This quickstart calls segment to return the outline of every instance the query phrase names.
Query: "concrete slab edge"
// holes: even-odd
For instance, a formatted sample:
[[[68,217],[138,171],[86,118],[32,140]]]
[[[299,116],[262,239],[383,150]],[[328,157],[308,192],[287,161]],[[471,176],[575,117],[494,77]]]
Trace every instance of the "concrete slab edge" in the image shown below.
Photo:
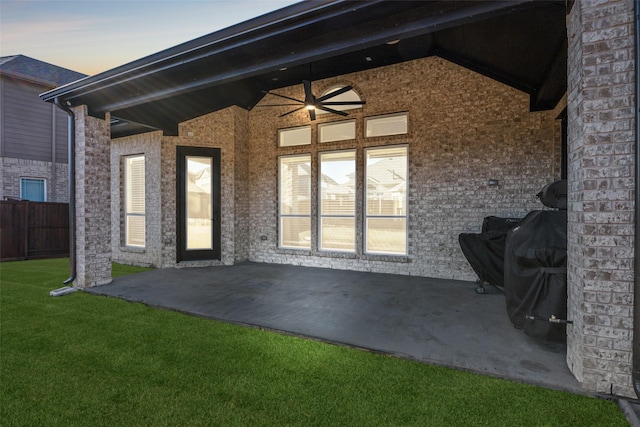
[[[638,416],[637,410],[633,408],[632,403],[625,399],[620,398],[622,399],[618,399],[617,403],[621,411],[629,423],[631,427],[640,427],[640,420]]]

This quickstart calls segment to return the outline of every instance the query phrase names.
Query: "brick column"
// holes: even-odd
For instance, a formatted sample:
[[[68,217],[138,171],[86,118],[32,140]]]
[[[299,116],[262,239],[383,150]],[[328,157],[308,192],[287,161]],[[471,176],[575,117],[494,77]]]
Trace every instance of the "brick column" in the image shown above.
[[[575,2],[567,21],[569,42],[568,81],[569,214],[568,235],[568,267],[569,319],[575,322],[568,327],[567,364],[586,391],[634,397],[631,379],[633,317],[634,163],[635,84],[634,79],[634,25],[633,2],[628,0],[582,0]]]
[[[103,120],[88,116],[86,106],[81,106],[73,109],[76,116],[76,144],[75,148],[76,162],[76,222],[77,276],[73,286],[86,287],[109,283],[111,279],[111,228],[110,181],[110,129],[108,116]]]

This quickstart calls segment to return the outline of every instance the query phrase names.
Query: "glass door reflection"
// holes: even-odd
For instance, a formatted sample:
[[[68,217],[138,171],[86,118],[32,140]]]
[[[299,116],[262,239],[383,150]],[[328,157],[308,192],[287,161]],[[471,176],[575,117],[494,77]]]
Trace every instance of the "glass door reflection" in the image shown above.
[[[187,198],[185,207],[186,211],[186,250],[208,250],[213,249],[212,219],[213,215],[212,206],[212,175],[213,159],[210,157],[194,156],[186,156],[186,188]]]

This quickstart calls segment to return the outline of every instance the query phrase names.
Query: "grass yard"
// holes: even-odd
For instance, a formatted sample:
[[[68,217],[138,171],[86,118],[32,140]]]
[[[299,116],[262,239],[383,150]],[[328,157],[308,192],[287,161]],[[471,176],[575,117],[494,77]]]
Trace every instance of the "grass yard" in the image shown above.
[[[57,298],[48,296],[49,291],[60,287],[68,275],[68,259],[0,263],[0,425],[5,426],[323,426],[620,426],[629,425],[614,402],[560,392],[263,331],[241,327],[80,292]],[[143,269],[114,265],[114,275],[134,273]]]

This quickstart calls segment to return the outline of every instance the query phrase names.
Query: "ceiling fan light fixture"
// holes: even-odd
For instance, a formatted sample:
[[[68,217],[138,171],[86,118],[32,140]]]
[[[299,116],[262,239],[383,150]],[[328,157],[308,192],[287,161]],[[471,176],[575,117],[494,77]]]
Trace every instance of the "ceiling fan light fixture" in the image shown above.
[[[353,87],[349,85],[332,90],[316,99],[311,88],[311,81],[307,80],[303,80],[303,85],[305,97],[304,100],[268,91],[262,92],[291,101],[285,104],[266,104],[260,106],[269,107],[282,107],[286,106],[297,107],[280,115],[279,117],[284,117],[304,109],[308,111],[309,117],[312,122],[316,119],[316,110],[320,113],[330,113],[345,116],[349,114],[341,110],[346,106],[363,106],[366,102],[359,99],[331,100],[345,93],[352,91]]]

